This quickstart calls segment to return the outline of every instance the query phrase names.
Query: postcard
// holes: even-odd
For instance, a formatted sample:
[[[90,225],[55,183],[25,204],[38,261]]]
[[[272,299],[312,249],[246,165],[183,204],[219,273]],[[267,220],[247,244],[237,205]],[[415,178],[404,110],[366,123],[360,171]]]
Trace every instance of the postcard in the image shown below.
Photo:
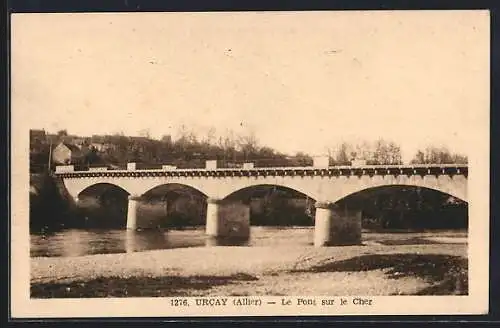
[[[11,20],[11,313],[14,318],[287,316],[482,314],[488,313],[489,227],[489,86],[490,44],[489,11],[412,11],[193,12],[13,14]]]

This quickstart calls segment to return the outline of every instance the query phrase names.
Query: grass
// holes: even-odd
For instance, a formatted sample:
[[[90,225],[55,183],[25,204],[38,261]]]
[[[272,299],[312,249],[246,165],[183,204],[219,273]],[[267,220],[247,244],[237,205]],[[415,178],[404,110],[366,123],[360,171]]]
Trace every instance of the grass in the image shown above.
[[[91,298],[114,297],[158,297],[189,296],[191,290],[207,290],[214,287],[244,281],[254,281],[259,279],[255,277],[244,273],[239,273],[231,276],[197,276],[185,277],[177,276],[155,277],[132,277],[128,278],[114,277],[98,278],[85,281],[84,280],[67,283],[54,283],[32,284],[31,289],[31,298]]]
[[[416,254],[373,254],[371,255],[363,255],[340,261],[327,262],[312,267],[308,269],[297,270],[293,270],[292,273],[311,272],[315,273],[324,272],[353,272],[377,270],[384,270],[389,279],[398,279],[406,277],[417,277],[423,279],[432,285],[417,292],[417,295],[468,295],[468,260],[462,257],[437,254],[428,254],[424,255]]]
[[[433,244],[443,244],[439,242],[432,240],[428,240],[424,238],[415,237],[413,238],[404,239],[384,240],[378,241],[380,244],[389,246],[406,245],[412,245]]]

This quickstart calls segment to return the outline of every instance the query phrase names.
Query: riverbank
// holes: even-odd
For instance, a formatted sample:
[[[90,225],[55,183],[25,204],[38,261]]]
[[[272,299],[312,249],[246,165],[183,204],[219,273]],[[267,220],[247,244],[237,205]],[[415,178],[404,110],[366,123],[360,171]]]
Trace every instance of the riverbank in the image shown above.
[[[30,217],[29,216],[30,228],[30,232],[43,233],[49,231],[56,231],[66,227],[78,226],[78,213],[74,202],[68,193],[61,179],[56,178],[46,173],[30,173],[29,205]]]
[[[467,294],[467,244],[442,244],[396,245],[374,245],[318,248],[310,247],[205,247],[170,249],[131,253],[94,255],[75,257],[31,258],[31,295],[36,298],[67,297],[185,296],[248,295],[362,295],[425,294]]]

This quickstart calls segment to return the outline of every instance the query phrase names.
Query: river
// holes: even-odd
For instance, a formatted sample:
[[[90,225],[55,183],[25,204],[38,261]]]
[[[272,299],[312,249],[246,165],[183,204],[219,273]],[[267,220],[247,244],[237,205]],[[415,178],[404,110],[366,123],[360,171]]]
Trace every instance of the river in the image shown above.
[[[202,247],[218,245],[251,246],[277,246],[281,247],[298,246],[311,246],[313,241],[313,227],[265,227],[253,226],[251,230],[250,238],[246,241],[226,241],[206,239],[204,227],[181,230],[143,231],[132,231],[112,229],[71,229],[45,234],[31,234],[30,239],[30,257],[69,257],[99,254],[138,252],[152,250],[192,247]],[[437,243],[467,243],[467,231],[437,231],[424,233],[383,233],[363,232],[363,243],[367,245],[371,243],[379,243],[387,245],[394,245],[404,243],[422,244]]]
[[[306,246],[312,244],[313,236],[313,227],[300,227],[296,228],[290,227],[282,228],[252,227],[249,240],[218,240],[208,239],[205,235],[205,226],[182,230],[160,230],[132,231],[113,229],[70,229],[52,233],[39,235],[34,234],[30,235],[31,247],[30,252],[32,257],[64,257],[97,254],[135,252],[150,250],[192,247],[199,247],[219,245],[255,246],[285,245],[290,244]],[[289,237],[293,235],[293,240]]]

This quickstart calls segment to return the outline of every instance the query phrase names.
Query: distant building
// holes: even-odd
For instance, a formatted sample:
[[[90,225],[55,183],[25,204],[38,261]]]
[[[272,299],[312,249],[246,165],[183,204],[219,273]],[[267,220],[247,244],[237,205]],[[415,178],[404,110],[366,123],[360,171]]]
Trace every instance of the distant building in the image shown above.
[[[130,135],[129,140],[133,142],[137,142],[141,143],[142,142],[146,142],[150,140],[148,137],[138,136],[131,136]]]
[[[217,169],[217,163],[218,165],[217,160],[207,160],[206,163],[205,168],[208,169]]]
[[[84,154],[80,148],[75,145],[65,142],[60,142],[52,151],[52,159],[54,163],[59,164],[71,164],[79,161],[83,158]]]
[[[243,164],[241,163],[239,163],[227,162],[226,165],[227,168],[241,168],[239,169],[243,168]]]
[[[129,137],[130,147],[131,145],[131,150],[135,151],[144,152],[145,150],[145,146],[150,140],[149,138],[145,137],[140,137],[142,136],[136,137],[138,136],[132,136],[134,137]]]
[[[109,149],[116,149],[116,146],[110,143],[102,143],[94,142],[90,144],[90,147],[95,149],[100,152],[104,152],[108,150]]]
[[[84,148],[88,148],[89,142],[88,138],[74,138],[71,143],[78,147],[78,148],[82,150]]]
[[[91,135],[93,136],[89,139],[91,139],[91,143],[105,143],[106,141],[106,136],[102,135]]]
[[[366,166],[367,165],[367,161],[363,159],[353,159],[351,162],[351,166],[356,167]]]
[[[254,163],[243,163],[242,167],[244,168],[242,169],[253,169],[254,167]]]
[[[46,134],[45,130],[30,129],[30,140],[44,140],[46,136]]]
[[[323,167],[327,168],[329,165],[329,157],[327,156],[315,156],[317,157],[313,157],[313,166],[316,167]]]
[[[115,150],[118,147],[110,141],[111,136],[99,135],[93,135],[90,139],[90,148],[93,148],[99,152],[104,152],[108,150],[109,149]]]
[[[171,145],[172,143],[172,137],[169,135],[164,135],[161,140],[164,143]]]
[[[46,136],[46,140],[48,143],[52,143],[54,144],[58,142],[59,140],[59,136],[55,134],[47,134]]]
[[[46,134],[44,130],[30,130],[30,151],[40,150],[40,146],[45,143],[46,139]]]

